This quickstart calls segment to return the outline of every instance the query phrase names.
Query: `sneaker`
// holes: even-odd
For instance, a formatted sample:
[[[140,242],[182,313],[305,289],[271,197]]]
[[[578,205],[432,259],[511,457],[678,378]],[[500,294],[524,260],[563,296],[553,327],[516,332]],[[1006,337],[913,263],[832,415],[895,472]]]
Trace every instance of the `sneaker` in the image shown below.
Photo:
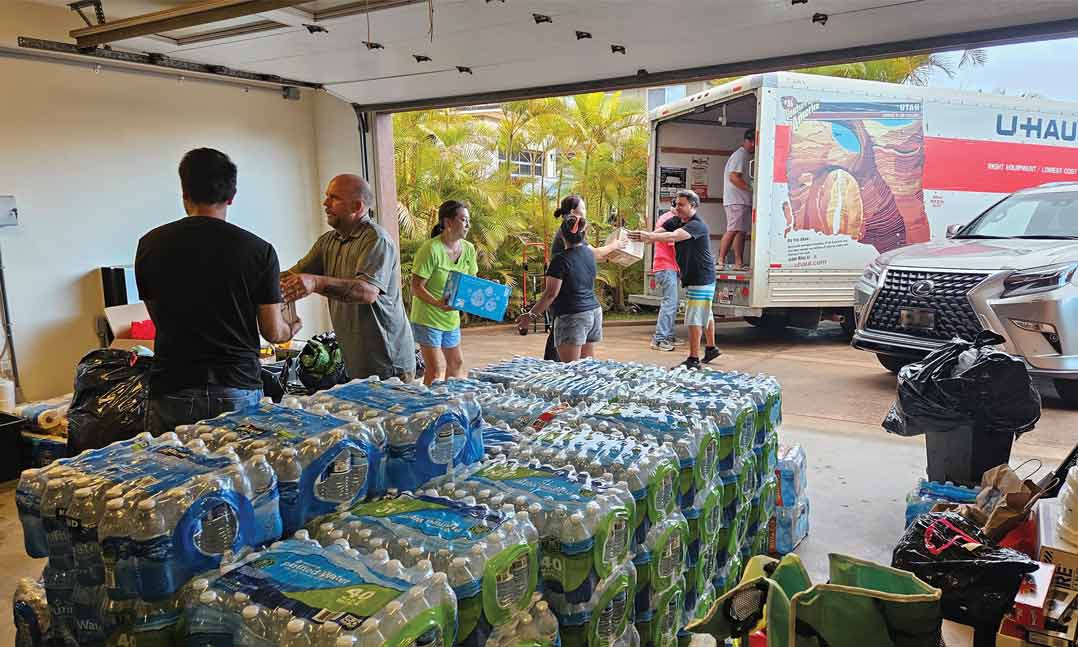
[[[713,347],[706,347],[702,361],[704,363],[709,363],[713,360],[721,355],[721,352],[718,347],[711,346]]]
[[[677,338],[673,338],[673,339],[669,341],[675,346],[679,346],[684,344],[685,340]]]
[[[675,368],[681,367],[683,366],[689,369],[701,369],[701,364],[699,359],[695,357],[689,356],[685,361],[674,367]]]
[[[655,350],[667,352],[674,350],[674,345],[668,341],[664,340],[662,341],[653,341],[650,346],[652,350]]]

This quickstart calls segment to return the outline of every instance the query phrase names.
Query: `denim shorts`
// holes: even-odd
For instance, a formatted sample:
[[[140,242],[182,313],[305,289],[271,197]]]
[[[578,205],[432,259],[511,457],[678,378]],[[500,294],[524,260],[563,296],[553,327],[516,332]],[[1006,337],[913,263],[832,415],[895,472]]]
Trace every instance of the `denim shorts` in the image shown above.
[[[603,313],[600,306],[589,311],[579,313],[559,315],[555,320],[554,329],[554,337],[556,345],[574,345],[581,346],[587,343],[596,343],[602,340]]]
[[[444,349],[455,348],[460,345],[461,337],[460,327],[450,331],[445,331],[413,322],[412,327],[415,341],[421,346],[432,348],[440,348]]]

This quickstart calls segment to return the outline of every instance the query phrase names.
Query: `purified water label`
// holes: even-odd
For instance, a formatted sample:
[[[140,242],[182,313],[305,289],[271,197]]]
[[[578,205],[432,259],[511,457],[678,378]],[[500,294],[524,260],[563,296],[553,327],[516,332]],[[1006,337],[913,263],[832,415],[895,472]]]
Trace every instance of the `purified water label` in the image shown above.
[[[530,575],[530,562],[529,555],[525,554],[514,560],[507,569],[497,574],[496,583],[497,590],[496,595],[499,607],[506,609],[518,604],[528,592]]]

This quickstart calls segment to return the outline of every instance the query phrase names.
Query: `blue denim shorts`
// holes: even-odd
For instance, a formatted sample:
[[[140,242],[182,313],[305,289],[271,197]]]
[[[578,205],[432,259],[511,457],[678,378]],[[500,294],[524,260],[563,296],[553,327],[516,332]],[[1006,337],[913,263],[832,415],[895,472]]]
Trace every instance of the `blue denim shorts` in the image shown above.
[[[413,322],[412,326],[414,338],[419,345],[431,348],[454,348],[460,345],[461,337],[461,333],[459,327],[451,331],[445,331]]]

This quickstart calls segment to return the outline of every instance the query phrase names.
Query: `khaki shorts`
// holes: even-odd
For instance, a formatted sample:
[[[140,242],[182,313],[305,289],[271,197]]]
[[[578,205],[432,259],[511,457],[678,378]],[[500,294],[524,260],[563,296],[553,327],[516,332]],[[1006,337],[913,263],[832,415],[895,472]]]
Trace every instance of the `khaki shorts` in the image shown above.
[[[724,207],[726,218],[726,232],[748,232],[751,224],[751,205],[731,204]]]

